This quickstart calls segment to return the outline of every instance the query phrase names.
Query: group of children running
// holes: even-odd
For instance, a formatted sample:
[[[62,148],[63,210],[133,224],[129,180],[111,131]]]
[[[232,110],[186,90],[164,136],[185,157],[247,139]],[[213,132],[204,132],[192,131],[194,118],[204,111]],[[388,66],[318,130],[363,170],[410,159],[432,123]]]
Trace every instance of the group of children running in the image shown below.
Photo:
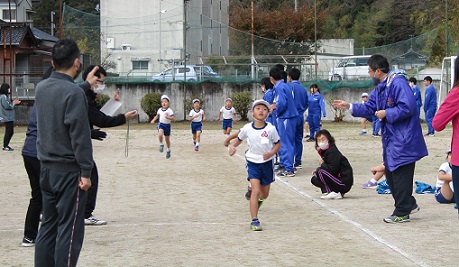
[[[277,66],[270,70],[270,77],[261,80],[261,85],[265,94],[263,99],[255,100],[252,105],[253,122],[247,123],[237,132],[231,134],[232,123],[236,121],[236,112],[232,104],[232,98],[227,98],[224,105],[220,110],[217,120],[223,119],[222,124],[223,133],[227,136],[223,144],[228,147],[229,155],[234,155],[238,146],[247,138],[248,148],[245,152],[247,176],[250,186],[246,196],[249,201],[251,218],[250,226],[252,230],[257,231],[263,230],[258,217],[258,211],[265,199],[269,196],[270,184],[275,181],[275,169],[276,157],[280,162],[281,170],[276,173],[280,176],[294,176],[294,170],[301,167],[303,129],[304,119],[303,115],[308,107],[308,100],[307,91],[299,82],[300,71],[296,68],[290,71],[288,77],[289,83],[284,82],[283,75],[285,71]],[[318,95],[312,96],[319,109],[318,122],[315,113],[310,111],[311,117],[311,140],[315,142],[315,147],[321,159],[317,168],[312,174],[311,183],[321,189],[323,199],[340,199],[351,189],[353,182],[353,170],[346,157],[344,157],[335,145],[335,140],[327,130],[320,130],[320,120],[322,109]],[[161,105],[151,123],[154,124],[159,118],[158,131],[158,137],[160,144],[160,153],[164,150],[163,135],[166,142],[166,158],[170,158],[170,122],[175,119],[173,112],[169,107],[169,98],[163,94],[161,98]],[[199,151],[200,135],[202,131],[202,122],[206,120],[204,112],[200,107],[199,98],[192,101],[193,108],[189,113],[195,151]]]

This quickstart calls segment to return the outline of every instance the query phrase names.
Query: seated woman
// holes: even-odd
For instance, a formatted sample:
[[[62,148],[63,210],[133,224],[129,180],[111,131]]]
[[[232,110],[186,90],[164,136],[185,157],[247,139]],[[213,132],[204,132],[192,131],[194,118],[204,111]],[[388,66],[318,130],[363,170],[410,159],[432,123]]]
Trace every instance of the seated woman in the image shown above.
[[[315,140],[316,144],[315,147],[322,159],[319,163],[321,165],[311,174],[315,175],[311,179],[311,183],[321,189],[322,193],[321,199],[341,199],[345,193],[349,192],[353,184],[353,170],[347,158],[341,154],[335,144],[335,140],[327,130],[323,129],[318,131],[315,136]]]
[[[447,162],[444,162],[440,167],[438,172],[438,176],[436,186],[435,196],[436,200],[440,203],[455,203],[454,195],[452,178],[451,159],[451,151],[450,148],[447,152]]]

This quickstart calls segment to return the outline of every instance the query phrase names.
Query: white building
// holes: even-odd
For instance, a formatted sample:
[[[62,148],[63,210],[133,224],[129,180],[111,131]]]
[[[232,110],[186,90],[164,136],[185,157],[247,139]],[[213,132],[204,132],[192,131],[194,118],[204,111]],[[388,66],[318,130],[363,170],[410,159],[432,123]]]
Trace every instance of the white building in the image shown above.
[[[200,57],[212,55],[227,55],[229,46],[228,33],[228,11],[229,0],[131,0],[128,5],[125,1],[117,0],[100,0],[101,38],[101,60],[107,59],[116,63],[116,68],[108,71],[120,73],[120,75],[141,75],[146,73],[159,72],[172,65],[174,61],[177,65],[183,63],[184,53],[188,55],[186,64],[200,64]],[[186,38],[184,39],[184,26],[186,22]]]
[[[32,1],[6,0],[0,0],[0,8],[2,13],[0,19],[6,22],[10,22],[10,13],[11,15],[11,22],[32,22],[32,13],[33,15],[32,6]]]

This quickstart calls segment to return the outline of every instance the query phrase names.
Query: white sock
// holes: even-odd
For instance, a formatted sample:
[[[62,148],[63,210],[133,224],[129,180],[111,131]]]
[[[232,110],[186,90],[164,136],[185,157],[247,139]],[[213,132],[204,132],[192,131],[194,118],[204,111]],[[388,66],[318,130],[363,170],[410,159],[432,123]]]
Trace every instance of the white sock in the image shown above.
[[[199,146],[199,142],[196,142],[196,146]]]
[[[369,181],[372,183],[377,183],[377,181],[373,178]]]
[[[172,149],[168,148],[167,147],[166,152],[170,152],[171,150]]]
[[[165,144],[161,142],[160,141],[159,145],[162,146]]]
[[[366,129],[361,129],[363,130],[361,131],[366,133],[367,132]]]

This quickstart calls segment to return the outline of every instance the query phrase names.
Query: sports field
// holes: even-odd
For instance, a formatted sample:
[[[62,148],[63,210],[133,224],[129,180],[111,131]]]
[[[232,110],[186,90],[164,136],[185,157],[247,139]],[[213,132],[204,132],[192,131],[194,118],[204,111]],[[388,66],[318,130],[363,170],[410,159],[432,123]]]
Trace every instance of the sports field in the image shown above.
[[[337,146],[353,166],[355,183],[350,192],[341,200],[320,200],[320,191],[310,184],[311,171],[317,167],[319,158],[311,143],[304,142],[303,167],[295,177],[279,179],[272,185],[270,196],[260,209],[259,217],[263,227],[261,232],[251,232],[248,202],[244,197],[247,186],[244,155],[245,142],[239,147],[236,155],[231,158],[223,144],[224,136],[217,121],[205,123],[199,152],[195,153],[188,122],[179,122],[172,125],[172,157],[168,159],[158,151],[157,132],[151,124],[132,124],[129,133],[129,151],[125,150],[127,126],[107,129],[108,137],[103,141],[94,141],[94,155],[100,174],[98,201],[94,216],[109,222],[104,226],[87,226],[84,245],[79,260],[79,266],[392,266],[458,266],[459,258],[454,249],[459,242],[459,225],[458,216],[453,204],[437,204],[432,194],[415,195],[421,210],[412,216],[410,223],[388,224],[381,219],[391,214],[393,207],[392,195],[379,195],[373,189],[362,189],[361,185],[371,177],[370,168],[382,162],[381,140],[370,135],[359,137],[360,126],[356,123],[324,123],[323,128],[330,130],[336,139]],[[21,247],[24,219],[30,195],[30,188],[20,152],[25,138],[25,127],[16,127],[11,146],[17,150],[10,152],[1,151],[0,160],[1,177],[0,198],[0,266],[33,266],[34,249]],[[449,128],[433,137],[425,137],[430,155],[416,164],[415,180],[435,185],[438,168],[445,159],[445,150],[449,147],[451,132]],[[242,127],[243,123],[237,123],[235,129]]]

